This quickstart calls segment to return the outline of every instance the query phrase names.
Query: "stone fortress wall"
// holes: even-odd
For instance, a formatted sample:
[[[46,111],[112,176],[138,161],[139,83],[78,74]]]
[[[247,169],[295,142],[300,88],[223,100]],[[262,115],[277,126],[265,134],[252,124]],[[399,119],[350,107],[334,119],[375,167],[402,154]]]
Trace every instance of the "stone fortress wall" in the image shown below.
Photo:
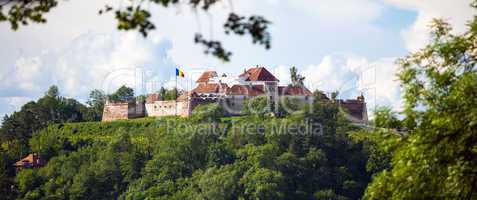
[[[156,101],[152,103],[146,103],[145,105],[146,111],[146,115],[149,116],[170,116],[175,115],[184,116],[189,116],[190,114],[190,102],[188,101],[181,101],[172,100],[168,101]]]
[[[107,101],[104,107],[102,121],[112,121],[120,119],[129,119],[143,117],[145,116],[145,108],[144,103],[140,102],[113,102]]]
[[[103,117],[103,121],[112,121],[118,119],[127,119],[148,116],[178,116],[187,117],[191,115],[193,110],[197,105],[209,103],[220,103],[224,108],[227,115],[240,115],[246,101],[261,96],[266,97],[269,103],[276,109],[278,104],[285,98],[301,105],[310,105],[314,100],[314,94],[302,85],[294,85],[282,86],[278,85],[279,81],[276,77],[265,68],[256,66],[245,71],[237,77],[230,77],[225,74],[219,77],[216,71],[205,71],[197,81],[197,87],[190,91],[185,92],[175,100],[163,101],[159,93],[148,94],[145,102],[113,103],[107,102],[104,109]],[[343,108],[349,112],[349,118],[359,123],[367,121],[366,104],[362,95],[356,99],[342,100],[337,101]],[[330,100],[325,94],[321,94],[323,99]]]

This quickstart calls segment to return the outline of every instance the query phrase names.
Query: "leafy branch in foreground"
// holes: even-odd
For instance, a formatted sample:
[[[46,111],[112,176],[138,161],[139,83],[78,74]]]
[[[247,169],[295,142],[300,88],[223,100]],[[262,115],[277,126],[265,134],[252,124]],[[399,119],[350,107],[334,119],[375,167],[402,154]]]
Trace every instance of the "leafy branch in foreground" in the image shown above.
[[[466,33],[457,35],[451,34],[452,29],[448,23],[439,19],[434,20],[432,24],[432,42],[424,48],[399,60],[401,69],[398,75],[403,91],[404,102],[403,121],[399,123],[407,132],[393,151],[390,167],[377,174],[368,187],[364,197],[366,199],[477,199],[477,193],[477,147],[477,79],[477,52],[477,17],[469,23],[469,29]],[[393,126],[394,123],[383,123]],[[474,1],[475,8],[477,1]]]
[[[106,5],[103,9],[99,10],[99,15],[113,11],[117,22],[117,30],[134,30],[139,32],[146,38],[148,33],[156,28],[155,24],[151,20],[152,15],[149,10],[144,8],[144,4],[148,5],[153,4],[167,8],[170,6],[185,3],[195,10],[200,9],[206,12],[214,5],[224,0],[189,0],[185,1],[173,0],[131,0],[128,6],[116,8],[110,5]],[[59,0],[0,0],[0,22],[5,21],[10,22],[12,30],[16,30],[21,26],[27,25],[31,22],[36,23],[46,23],[47,21],[44,15],[59,4]],[[266,49],[271,48],[271,37],[267,26],[271,23],[262,16],[252,15],[248,17],[238,15],[231,11],[223,26],[224,32],[228,35],[232,33],[236,35],[250,35],[252,39],[252,43],[262,45]],[[213,39],[206,39],[199,33],[195,33],[194,42],[204,46],[206,54],[210,54],[226,62],[230,60],[232,53],[224,48],[221,42]]]
[[[40,23],[46,23],[46,19],[44,18],[44,14],[48,13],[52,8],[56,7],[58,3],[57,0],[0,0],[0,22],[5,21],[9,21],[13,30],[17,30],[20,25],[28,25],[29,22]],[[8,13],[4,13],[3,10],[4,8],[8,8]]]

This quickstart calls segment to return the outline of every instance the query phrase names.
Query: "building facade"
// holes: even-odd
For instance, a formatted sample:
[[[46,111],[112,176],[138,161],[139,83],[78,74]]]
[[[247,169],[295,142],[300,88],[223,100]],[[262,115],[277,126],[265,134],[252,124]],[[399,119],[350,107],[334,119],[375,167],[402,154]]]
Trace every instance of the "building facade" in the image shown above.
[[[249,69],[237,76],[218,75],[217,71],[205,71],[196,82],[197,86],[190,91],[184,93],[175,100],[163,101],[158,93],[148,95],[145,102],[142,106],[137,104],[106,104],[103,117],[103,121],[109,121],[117,119],[124,119],[142,116],[169,116],[174,115],[186,117],[191,115],[194,108],[198,105],[208,103],[220,103],[224,108],[228,115],[240,115],[246,101],[253,98],[261,96],[266,97],[270,104],[276,104],[280,103],[282,99],[287,98],[301,104],[311,104],[314,100],[314,95],[304,86],[280,86],[277,78],[265,68],[256,66]],[[349,114],[349,118],[354,122],[367,122],[366,105],[364,101],[364,97],[360,96],[355,100],[340,100],[339,103]],[[321,98],[328,99],[324,93]],[[277,108],[277,106],[272,107]]]
[[[46,165],[46,161],[40,157],[37,153],[31,153],[22,159],[14,163],[14,166],[17,172],[21,171],[22,169],[37,168],[41,167]]]

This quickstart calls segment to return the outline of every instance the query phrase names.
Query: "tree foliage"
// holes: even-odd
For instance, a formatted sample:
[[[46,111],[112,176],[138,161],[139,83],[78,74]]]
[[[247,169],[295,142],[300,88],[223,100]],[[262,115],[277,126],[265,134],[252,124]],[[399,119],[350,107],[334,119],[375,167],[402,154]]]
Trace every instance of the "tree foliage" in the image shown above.
[[[225,115],[225,111],[221,105],[216,103],[211,103],[207,104],[202,104],[195,107],[192,113],[192,118],[197,121],[217,121],[222,117]]]
[[[166,88],[161,87],[160,92],[161,100],[166,100],[164,101],[171,100],[176,100],[183,91],[180,91],[176,88],[168,89],[164,89]]]
[[[85,103],[89,106],[90,110],[87,121],[100,121],[102,118],[103,111],[107,96],[103,91],[96,89],[90,92],[88,101]]]
[[[401,67],[398,76],[403,89],[405,102],[403,114],[404,118],[402,125],[408,132],[402,136],[401,141],[392,153],[391,168],[376,175],[366,192],[366,199],[414,199],[418,197],[422,199],[477,199],[477,153],[476,149],[477,137],[475,130],[477,130],[477,76],[476,67],[477,57],[476,51],[477,19],[470,22],[468,31],[462,34],[452,34],[450,25],[443,20],[437,19],[432,22],[432,42],[424,48],[405,57],[398,61]],[[395,126],[384,123],[385,126]]]
[[[15,112],[9,116],[5,117],[0,130],[0,138],[2,142],[18,140],[25,144],[34,132],[46,127],[50,124],[68,122],[77,122],[82,121],[87,109],[84,105],[75,100],[58,96],[58,89],[56,86],[52,86],[44,96],[36,101],[27,102],[20,110]]]
[[[120,87],[114,92],[115,93],[109,95],[109,100],[113,102],[129,102],[134,101],[135,98],[133,89],[124,85]]]
[[[297,68],[294,66],[290,68],[290,72],[291,84],[292,86],[296,86],[303,87],[304,85],[304,81],[305,77],[299,74]]]
[[[50,86],[48,90],[45,94],[45,95],[50,97],[55,98],[59,96],[59,90],[57,86],[55,85],[51,85],[53,86]]]
[[[378,107],[374,112],[374,124],[376,127],[383,128],[387,128],[396,129],[401,127],[401,122],[398,118],[397,113],[391,110],[391,108],[387,107]]]
[[[154,119],[150,118],[102,123],[76,123],[52,124],[31,139],[30,143],[35,151],[49,160],[47,166],[37,169],[22,170],[16,177],[17,198],[22,199],[176,199],[319,199],[323,198],[352,199],[360,198],[370,178],[370,173],[365,172],[366,154],[359,142],[353,142],[347,132],[358,129],[347,122],[335,104],[323,105],[315,103],[315,112],[292,115],[281,118],[265,118],[233,117],[216,121],[214,126],[198,122],[191,118],[167,117]],[[287,129],[284,125],[303,125],[310,122],[311,129]]]
[[[276,116],[281,117],[283,117],[291,114],[295,112],[304,110],[306,106],[301,104],[300,103],[297,99],[285,97],[279,98],[280,101],[277,104]]]
[[[242,110],[241,113],[245,115],[252,115],[262,117],[272,112],[273,110],[271,105],[267,97],[265,96],[259,96],[248,100],[244,101],[244,105]]]
[[[91,98],[88,102],[88,107],[73,99],[62,97],[57,86],[50,86],[44,96],[35,101],[31,101],[22,106],[20,110],[4,117],[0,131],[0,182],[2,193],[6,199],[13,198],[16,192],[11,186],[13,183],[15,173],[13,163],[30,153],[32,149],[29,140],[37,134],[41,130],[53,124],[59,124],[67,122],[96,121],[101,120],[102,107],[104,99],[101,92],[96,90],[92,92]],[[64,148],[66,150],[71,147],[67,143],[60,145],[52,146],[46,145],[58,140],[55,136],[37,143],[37,151],[48,152],[56,148]],[[34,198],[41,193],[31,191],[28,198]],[[25,183],[24,187],[28,187],[29,183]],[[37,174],[30,174],[34,176]]]

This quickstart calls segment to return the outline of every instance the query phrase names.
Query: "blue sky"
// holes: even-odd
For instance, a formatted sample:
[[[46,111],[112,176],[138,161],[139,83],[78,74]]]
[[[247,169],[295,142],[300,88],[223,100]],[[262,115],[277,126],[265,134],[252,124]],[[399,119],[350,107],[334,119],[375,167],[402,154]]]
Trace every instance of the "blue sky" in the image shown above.
[[[398,68],[394,63],[395,59],[424,46],[428,38],[428,22],[435,17],[441,17],[453,24],[457,32],[465,31],[465,24],[476,12],[469,7],[470,0],[273,0],[245,0],[225,1],[213,7],[210,13],[196,12],[182,5],[166,9],[150,6],[157,29],[146,39],[133,32],[120,32],[115,29],[115,22],[110,15],[98,16],[96,12],[111,0],[85,1],[65,1],[48,15],[48,23],[43,25],[31,25],[13,33],[5,22],[0,25],[0,98],[0,114],[7,114],[19,109],[21,105],[42,95],[49,85],[59,85],[62,95],[84,100],[92,89],[99,88],[111,93],[121,84],[126,84],[143,93],[152,92],[162,85],[171,86],[175,67],[180,65],[189,77],[181,82],[184,87],[192,87],[190,82],[204,69],[214,69],[222,73],[237,74],[251,66],[262,65],[274,72],[285,85],[289,80],[288,70],[290,66],[297,66],[306,79],[307,87],[328,92],[339,90],[342,98],[353,98],[360,93],[364,93],[368,101],[370,110],[377,105],[389,105],[398,111],[401,105],[400,90],[394,76]],[[272,49],[268,51],[252,43],[249,37],[225,36],[221,28],[226,16],[231,11],[246,15],[259,14],[271,19]],[[234,53],[231,62],[225,63],[202,53],[203,49],[193,43],[193,34],[201,31],[205,36],[223,41],[224,45]]]

